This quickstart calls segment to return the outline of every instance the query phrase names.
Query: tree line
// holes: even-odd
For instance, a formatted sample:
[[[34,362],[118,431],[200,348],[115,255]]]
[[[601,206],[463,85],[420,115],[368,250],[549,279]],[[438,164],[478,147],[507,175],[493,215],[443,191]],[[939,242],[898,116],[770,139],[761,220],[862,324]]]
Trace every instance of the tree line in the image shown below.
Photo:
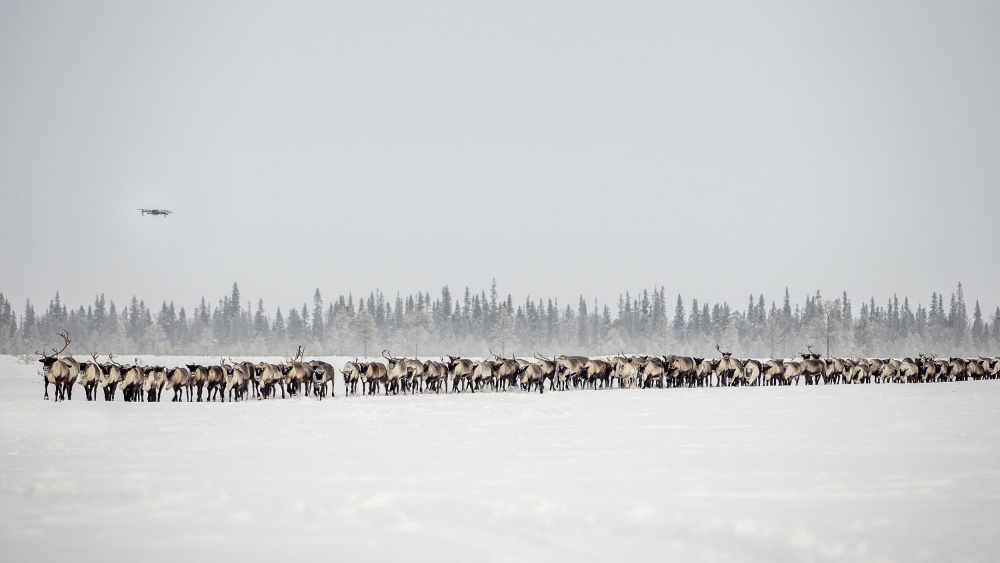
[[[448,354],[479,356],[492,351],[502,354],[563,353],[595,356],[622,352],[659,354],[670,353],[709,357],[717,354],[715,344],[742,357],[791,357],[805,350],[807,343],[825,354],[858,357],[899,357],[925,353],[941,356],[1000,355],[1000,306],[993,315],[984,315],[977,300],[970,319],[961,282],[946,303],[944,293],[933,293],[927,307],[894,296],[881,304],[871,298],[857,307],[844,293],[830,300],[818,292],[793,305],[788,289],[779,303],[751,294],[743,311],[724,304],[668,297],[663,287],[620,295],[613,313],[611,306],[581,297],[574,305],[551,298],[515,302],[510,294],[501,298],[495,280],[488,291],[472,292],[468,287],[456,297],[446,285],[437,296],[423,292],[389,299],[378,289],[356,299],[351,293],[326,302],[319,289],[300,307],[266,310],[263,300],[244,301],[236,282],[229,293],[211,305],[204,297],[191,311],[164,301],[157,311],[135,296],[120,308],[101,293],[92,304],[71,307],[61,302],[58,292],[41,314],[28,299],[20,314],[0,292],[0,354],[26,354],[52,344],[57,332],[66,328],[73,336],[73,353],[220,355],[291,355],[301,344],[313,355],[369,356],[388,348],[398,355],[433,356]]]

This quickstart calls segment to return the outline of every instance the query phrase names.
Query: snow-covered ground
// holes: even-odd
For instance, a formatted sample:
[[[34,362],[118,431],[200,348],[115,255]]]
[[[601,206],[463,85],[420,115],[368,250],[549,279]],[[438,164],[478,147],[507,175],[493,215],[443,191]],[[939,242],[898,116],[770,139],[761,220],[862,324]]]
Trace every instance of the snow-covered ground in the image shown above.
[[[72,402],[45,402],[38,367],[0,356],[0,560],[266,560],[270,559],[411,560],[908,561],[996,561],[1000,544],[1000,381],[929,384],[666,390],[623,390],[344,398],[340,385],[335,400],[296,399],[237,403],[87,403],[78,385]],[[183,360],[143,358],[144,362],[177,365]]]

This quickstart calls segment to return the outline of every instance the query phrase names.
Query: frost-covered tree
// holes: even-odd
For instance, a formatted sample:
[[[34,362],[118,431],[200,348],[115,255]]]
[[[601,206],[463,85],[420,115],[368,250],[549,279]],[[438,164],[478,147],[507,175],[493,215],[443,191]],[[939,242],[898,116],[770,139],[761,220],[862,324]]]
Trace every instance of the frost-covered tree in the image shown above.
[[[507,347],[513,347],[516,340],[514,321],[508,310],[505,308],[498,313],[496,322],[493,327],[494,342],[501,348],[501,356],[505,356]]]
[[[980,306],[978,299],[975,303],[974,314],[973,320],[970,333],[973,344],[977,350],[982,348],[985,344],[984,323]]]
[[[430,336],[430,332],[434,325],[433,317],[421,309],[415,309],[404,316],[407,327],[406,334],[407,341],[414,351],[414,357],[419,356],[419,349],[421,344],[427,341]]]
[[[871,326],[871,320],[868,308],[869,304],[863,304],[858,320],[855,324],[854,333],[854,356],[863,357],[869,356],[874,346],[874,335]]]
[[[376,334],[376,327],[374,319],[365,309],[361,309],[354,321],[352,327],[352,332],[357,342],[362,344],[363,356],[367,358],[369,344],[374,342]]]
[[[314,305],[312,317],[311,334],[313,339],[318,341],[321,340],[324,334],[323,309],[323,300],[318,287],[315,291],[313,298]]]
[[[682,341],[683,339],[685,328],[685,311],[683,301],[680,294],[678,294],[675,309],[673,320],[673,328],[676,340]]]

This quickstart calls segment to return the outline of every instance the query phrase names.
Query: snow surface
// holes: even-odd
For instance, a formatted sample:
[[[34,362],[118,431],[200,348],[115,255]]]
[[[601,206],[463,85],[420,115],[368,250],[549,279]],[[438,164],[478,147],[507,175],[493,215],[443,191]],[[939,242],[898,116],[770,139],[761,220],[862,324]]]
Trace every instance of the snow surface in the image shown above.
[[[0,559],[186,561],[251,559],[446,560],[907,561],[996,561],[1000,550],[1000,381],[930,384],[603,391],[356,397],[318,401],[313,398],[229,403],[87,403],[78,384],[71,402],[44,401],[38,368],[0,356]],[[178,365],[192,358],[143,358],[143,362]]]

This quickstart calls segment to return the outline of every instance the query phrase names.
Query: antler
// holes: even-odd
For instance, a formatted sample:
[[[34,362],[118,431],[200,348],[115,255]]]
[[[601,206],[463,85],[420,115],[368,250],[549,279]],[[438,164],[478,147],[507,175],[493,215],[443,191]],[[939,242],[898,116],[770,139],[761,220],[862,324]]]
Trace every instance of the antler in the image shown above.
[[[297,361],[302,359],[304,355],[304,348],[300,345],[298,348],[297,355],[296,353],[295,360]]]
[[[391,357],[391,354],[387,355],[388,352],[389,351],[384,349],[382,352],[382,356],[386,359],[389,360],[393,359]]]
[[[99,363],[98,362],[97,359],[97,355],[96,353],[92,353],[91,356],[95,364]]]
[[[50,355],[45,354],[44,352],[40,353],[36,351],[35,354],[43,356],[43,358],[47,358],[56,356],[60,354],[67,349],[71,342],[67,331],[65,329],[59,333],[59,336],[63,338],[64,342],[63,348],[57,351],[55,348],[52,348],[54,354]]]
[[[113,355],[114,354],[110,353],[108,354],[110,363],[111,363],[119,368],[123,366],[117,362],[113,359]]]
[[[65,329],[58,335],[63,338],[64,342],[64,347],[56,353],[56,355],[60,354],[67,349],[71,342],[67,331]]]

